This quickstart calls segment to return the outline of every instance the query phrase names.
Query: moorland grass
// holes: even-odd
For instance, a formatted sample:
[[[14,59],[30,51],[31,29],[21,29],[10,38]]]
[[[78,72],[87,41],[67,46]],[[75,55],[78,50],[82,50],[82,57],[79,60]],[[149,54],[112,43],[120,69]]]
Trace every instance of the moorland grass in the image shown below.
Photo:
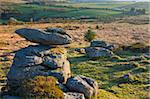
[[[147,86],[149,79],[148,66],[143,64],[140,60],[138,61],[133,62],[125,61],[120,61],[120,59],[125,59],[131,56],[137,54],[134,52],[126,51],[122,50],[122,53],[120,50],[119,56],[115,56],[115,58],[105,58],[107,57],[100,58],[96,60],[92,60],[86,57],[86,55],[77,53],[69,53],[68,58],[71,63],[71,71],[72,71],[74,75],[82,75],[93,78],[94,79],[99,83],[99,91],[98,98],[103,99],[133,99],[134,97],[137,99],[147,99],[149,96],[147,91],[148,89],[148,84]],[[124,75],[129,75],[129,77],[127,78],[123,78]],[[128,53],[130,54],[125,54]]]

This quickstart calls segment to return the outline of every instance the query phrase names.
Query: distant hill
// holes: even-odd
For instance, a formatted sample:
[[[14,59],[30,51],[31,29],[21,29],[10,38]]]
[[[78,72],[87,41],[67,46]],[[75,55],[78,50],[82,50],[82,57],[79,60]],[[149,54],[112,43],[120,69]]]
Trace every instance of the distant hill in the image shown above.
[[[146,9],[146,12],[147,10],[150,14],[149,9],[150,2],[136,2],[136,3],[125,6],[119,7],[117,8],[130,10],[131,8],[142,9]]]
[[[73,0],[71,1],[78,2],[95,2],[108,1],[130,1],[143,2],[150,2],[149,0]]]
[[[112,0],[72,0],[70,1],[77,2],[96,2],[109,1],[114,1]]]
[[[62,2],[71,1],[69,0],[0,0],[0,4],[5,3],[19,3],[32,2]]]

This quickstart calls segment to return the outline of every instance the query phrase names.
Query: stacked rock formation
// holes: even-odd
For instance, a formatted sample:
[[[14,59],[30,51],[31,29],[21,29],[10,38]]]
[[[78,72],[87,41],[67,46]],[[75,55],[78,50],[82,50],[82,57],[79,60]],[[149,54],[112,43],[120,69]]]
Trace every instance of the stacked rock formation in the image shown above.
[[[93,42],[92,40],[90,47],[89,47],[85,49],[86,53],[89,58],[93,58],[106,57],[111,57],[113,54],[112,50],[116,49],[118,46],[113,44],[106,43],[105,41],[99,40],[94,40]]]
[[[58,79],[59,84],[64,92],[64,88],[65,90],[65,98],[68,99],[83,99],[91,97],[96,96],[98,87],[97,82],[92,79],[82,76],[72,77],[71,75],[70,64],[68,60],[67,59],[67,52],[65,48],[56,47],[60,45],[70,44],[72,41],[71,37],[62,29],[60,28],[49,28],[45,30],[44,30],[24,28],[16,31],[16,33],[23,37],[29,41],[36,43],[38,43],[38,45],[31,45],[16,52],[13,63],[9,72],[7,76],[8,80],[8,84],[10,88],[17,91],[17,90],[24,80],[27,80],[33,78],[37,76],[53,76]]]

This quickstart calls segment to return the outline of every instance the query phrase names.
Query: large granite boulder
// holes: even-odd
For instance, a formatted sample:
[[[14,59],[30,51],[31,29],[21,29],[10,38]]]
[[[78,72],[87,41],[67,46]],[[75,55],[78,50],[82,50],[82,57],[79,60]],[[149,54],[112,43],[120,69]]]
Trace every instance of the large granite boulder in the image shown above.
[[[93,58],[106,57],[111,57],[113,54],[113,52],[105,48],[97,47],[87,47],[89,48],[85,48],[86,53],[89,58]]]
[[[57,81],[63,82],[65,81],[71,76],[70,65],[69,61],[67,61],[66,52],[65,50],[64,53],[53,53],[55,52],[51,50],[56,48],[51,48],[48,46],[38,45],[34,45],[36,46],[29,46],[25,48],[18,50],[14,58],[14,60],[9,72],[8,73],[7,77],[8,79],[8,83],[11,87],[15,87],[20,85],[22,82],[22,81],[33,78],[36,76],[54,76],[59,80]]]
[[[33,29],[27,28],[24,28],[16,30],[16,33],[22,37],[23,37],[29,41],[36,43],[38,43],[46,45],[59,45],[70,44],[72,41],[71,37],[62,30],[60,29],[57,30],[57,28],[55,29],[48,29],[44,31],[45,30]]]
[[[98,86],[97,82],[94,80],[93,79],[82,76],[75,76],[77,77],[72,77],[68,79],[66,85],[69,90],[73,92],[83,93],[86,98],[88,99],[92,97],[96,97],[97,96]]]

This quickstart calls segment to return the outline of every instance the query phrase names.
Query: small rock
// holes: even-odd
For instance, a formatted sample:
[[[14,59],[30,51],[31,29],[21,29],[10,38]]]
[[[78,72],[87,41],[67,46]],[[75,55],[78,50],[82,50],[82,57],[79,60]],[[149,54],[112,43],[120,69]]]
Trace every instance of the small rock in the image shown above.
[[[147,53],[143,54],[144,57],[148,59],[150,59],[150,53]]]
[[[92,41],[90,46],[93,47],[103,47],[104,48],[108,46],[108,44],[104,41],[99,40],[96,40]]]
[[[145,60],[145,57],[143,56],[133,56],[127,59],[130,61],[138,61]]]
[[[65,98],[63,99],[85,99],[84,94],[80,93],[72,92],[69,92],[65,93]]]
[[[129,74],[125,74],[124,76],[123,74],[123,78],[127,78],[125,79],[129,78]]]
[[[113,44],[110,45],[105,48],[108,49],[112,51],[117,49],[118,47],[119,49],[119,45]]]
[[[81,54],[85,54],[86,53],[84,48],[76,48],[75,51],[79,52]]]

